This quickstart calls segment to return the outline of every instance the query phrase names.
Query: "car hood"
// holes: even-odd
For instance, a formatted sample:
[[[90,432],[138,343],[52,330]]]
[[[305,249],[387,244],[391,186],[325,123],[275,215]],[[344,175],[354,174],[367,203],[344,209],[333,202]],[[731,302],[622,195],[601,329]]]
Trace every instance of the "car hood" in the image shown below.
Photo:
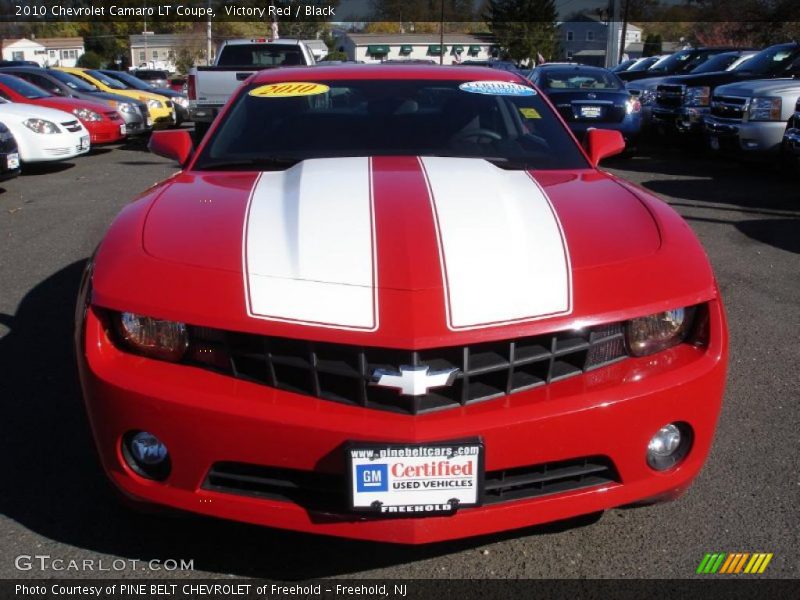
[[[36,101],[38,105],[64,111],[70,113],[74,110],[83,108],[103,114],[109,110],[109,105],[102,103],[98,101],[94,102],[75,98],[67,98],[54,96],[40,99]]]
[[[783,78],[782,79],[756,80],[728,84],[717,88],[716,93],[722,95],[746,96],[780,94],[788,93],[792,92],[800,94],[800,80],[791,78]]]
[[[177,176],[165,186],[148,212],[142,237],[145,252],[156,259],[203,269],[239,273],[250,316],[369,330],[377,326],[378,290],[407,291],[444,290],[449,324],[453,330],[570,313],[576,279],[580,273],[608,265],[640,260],[659,251],[660,233],[650,212],[637,196],[605,174],[590,170],[571,172],[532,172],[503,170],[481,159],[381,157],[306,160],[285,171],[258,173],[187,172]]]
[[[655,89],[666,77],[650,77],[630,82],[625,85],[628,90],[646,90]]]
[[[720,71],[714,72],[666,77],[661,83],[668,85],[707,86],[714,87],[737,81],[754,79],[756,76],[734,71]]]
[[[75,121],[78,119],[73,114],[63,111],[31,104],[19,103],[0,103],[0,117],[12,117],[18,120],[23,120],[31,118],[39,118],[61,123],[69,121]]]

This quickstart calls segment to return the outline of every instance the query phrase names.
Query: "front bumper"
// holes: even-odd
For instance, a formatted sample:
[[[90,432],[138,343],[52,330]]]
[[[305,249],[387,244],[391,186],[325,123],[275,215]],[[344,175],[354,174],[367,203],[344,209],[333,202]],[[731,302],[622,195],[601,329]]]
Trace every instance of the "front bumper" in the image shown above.
[[[785,121],[757,121],[753,122],[725,120],[710,116],[704,119],[704,128],[707,139],[712,150],[741,154],[779,153],[783,142],[785,130]]]
[[[88,123],[83,123],[89,132],[92,146],[118,142],[125,139],[127,132],[127,125],[125,125],[126,134],[122,134],[121,126],[125,123],[121,119],[116,121],[106,120],[100,122]]]
[[[569,518],[636,502],[670,499],[679,496],[699,473],[711,445],[723,394],[727,349],[727,333],[722,306],[716,300],[709,303],[710,337],[707,348],[682,345],[647,358],[625,360],[577,377],[491,401],[414,417],[353,407],[283,391],[194,368],[146,359],[119,351],[109,341],[101,317],[90,307],[77,335],[80,374],[87,410],[102,464],[112,483],[130,499],[227,519],[306,532],[393,543],[426,543],[491,533]],[[344,472],[344,445],[353,440],[411,443],[464,439],[480,436],[485,446],[485,470],[492,471],[591,456],[608,457],[619,475],[615,483],[459,510],[455,515],[420,518],[382,518],[321,509],[308,509],[292,502],[204,489],[203,484],[212,465],[222,461],[340,475]],[[148,430],[162,439],[169,448],[173,471],[163,484],[135,475],[122,459],[121,440],[131,430]],[[659,473],[649,468],[644,457],[648,440],[664,424],[678,421],[690,425],[695,437],[687,459],[671,470]]]
[[[704,119],[709,113],[709,108],[705,107],[690,107],[670,108],[654,105],[650,111],[650,117],[653,125],[670,133],[687,134],[702,134]]]

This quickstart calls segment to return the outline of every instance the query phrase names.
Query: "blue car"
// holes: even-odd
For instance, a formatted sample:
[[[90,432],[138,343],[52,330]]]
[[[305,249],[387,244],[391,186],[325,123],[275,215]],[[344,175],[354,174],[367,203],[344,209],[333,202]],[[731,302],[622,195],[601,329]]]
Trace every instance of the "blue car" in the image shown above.
[[[576,136],[581,142],[588,128],[614,129],[620,132],[628,145],[633,145],[640,133],[642,124],[641,103],[627,91],[623,82],[613,73],[607,69],[577,64],[562,64],[543,64],[535,68],[528,74],[528,78],[550,99]]]

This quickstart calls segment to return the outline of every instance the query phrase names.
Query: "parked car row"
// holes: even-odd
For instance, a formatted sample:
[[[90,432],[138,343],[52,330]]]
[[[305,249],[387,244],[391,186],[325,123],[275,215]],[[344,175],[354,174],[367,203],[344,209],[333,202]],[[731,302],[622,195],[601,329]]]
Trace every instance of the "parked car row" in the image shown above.
[[[154,88],[129,73],[115,71],[60,67],[48,68],[26,65],[0,66],[0,181],[15,176],[26,163],[65,160],[87,153],[92,146],[123,142],[128,137],[148,135],[152,130],[173,127],[188,118],[188,101],[185,95],[170,89]]]
[[[772,46],[762,50],[725,47],[687,49],[650,61],[629,61],[612,70],[572,63],[546,63],[524,74],[546,94],[579,139],[584,138],[587,130],[594,127],[619,130],[630,146],[644,134],[662,140],[681,140],[704,144],[712,151],[755,156],[768,156],[780,153],[794,162],[800,154],[800,121],[798,103],[800,96],[800,44],[792,42]],[[648,68],[636,66],[651,62]]]

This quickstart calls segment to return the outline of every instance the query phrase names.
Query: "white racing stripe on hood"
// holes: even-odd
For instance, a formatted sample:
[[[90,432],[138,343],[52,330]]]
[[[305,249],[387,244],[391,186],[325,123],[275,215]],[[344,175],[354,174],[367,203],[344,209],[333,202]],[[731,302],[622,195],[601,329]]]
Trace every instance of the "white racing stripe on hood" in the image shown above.
[[[560,223],[548,198],[536,181],[526,171],[504,171],[486,161],[474,159],[428,157],[420,159],[427,178],[437,232],[445,290],[448,325],[451,329],[477,328],[568,314],[572,306],[571,273],[568,250]]]
[[[375,250],[374,213],[371,185],[371,167],[369,158],[308,159],[283,172],[264,172],[257,178],[248,203],[243,240],[244,274],[248,314],[252,317],[343,329],[373,330],[377,328],[377,283]]]

